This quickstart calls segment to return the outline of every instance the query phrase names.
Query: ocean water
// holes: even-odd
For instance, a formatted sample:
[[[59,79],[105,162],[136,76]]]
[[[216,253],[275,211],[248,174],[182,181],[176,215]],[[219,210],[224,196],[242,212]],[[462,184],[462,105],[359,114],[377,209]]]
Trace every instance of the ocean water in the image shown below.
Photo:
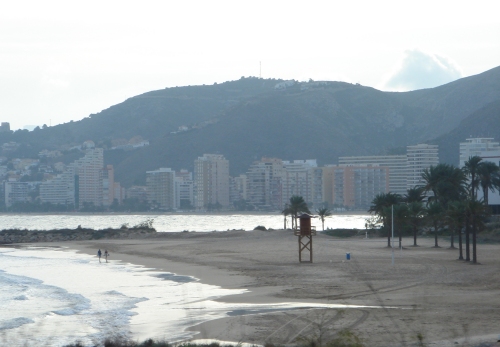
[[[128,214],[122,215],[118,214],[96,215],[81,214],[67,215],[45,215],[5,214],[0,219],[0,230],[14,228],[36,230],[46,230],[64,228],[75,228],[80,225],[85,228],[99,229],[112,227],[117,228],[125,224],[133,226],[150,219],[154,220],[154,226],[159,232],[197,231],[202,232],[231,230],[236,229],[251,230],[260,225],[267,228],[280,229],[284,226],[283,216],[279,214],[260,214],[256,215],[238,214],[217,215],[185,214],[170,214],[154,215]],[[351,228],[364,229],[367,215],[335,215],[325,219],[325,228]],[[322,228],[320,219],[314,219],[311,225],[316,225],[318,231]],[[288,228],[290,221],[288,217]]]
[[[163,272],[117,261],[99,263],[97,257],[60,249],[29,246],[24,248],[0,248],[0,346],[59,346],[80,341],[86,346],[99,345],[106,338],[129,338],[140,341],[150,338],[163,339],[172,342],[190,339],[194,334],[184,330],[201,322],[229,316],[253,314],[301,308],[326,307],[346,307],[342,305],[328,305],[289,303],[259,305],[223,303],[215,300],[224,296],[245,293],[245,289],[225,289],[217,286],[204,284],[194,278],[177,274]]]

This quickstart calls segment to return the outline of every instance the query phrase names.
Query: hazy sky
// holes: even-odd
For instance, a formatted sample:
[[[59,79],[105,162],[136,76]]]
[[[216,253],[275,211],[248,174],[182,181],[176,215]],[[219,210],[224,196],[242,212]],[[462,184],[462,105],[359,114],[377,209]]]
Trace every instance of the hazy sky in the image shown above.
[[[10,122],[13,130],[28,125],[56,124],[81,119],[141,93],[166,87],[213,83],[237,79],[243,76],[259,76],[259,62],[262,62],[262,77],[304,80],[336,80],[358,83],[384,90],[409,90],[436,86],[459,78],[476,74],[500,65],[500,1],[351,1],[214,1],[53,1],[4,1],[0,3],[0,120]]]

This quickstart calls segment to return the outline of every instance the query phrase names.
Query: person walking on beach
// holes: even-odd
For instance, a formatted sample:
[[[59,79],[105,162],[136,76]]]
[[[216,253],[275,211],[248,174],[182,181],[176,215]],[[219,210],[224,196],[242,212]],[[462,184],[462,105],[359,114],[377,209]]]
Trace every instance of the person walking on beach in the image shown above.
[[[100,248],[97,253],[99,260],[100,263],[101,261],[101,256],[102,254]]]
[[[108,259],[109,254],[107,250],[105,250],[104,255],[104,256],[106,260],[106,264],[108,262],[107,257]]]

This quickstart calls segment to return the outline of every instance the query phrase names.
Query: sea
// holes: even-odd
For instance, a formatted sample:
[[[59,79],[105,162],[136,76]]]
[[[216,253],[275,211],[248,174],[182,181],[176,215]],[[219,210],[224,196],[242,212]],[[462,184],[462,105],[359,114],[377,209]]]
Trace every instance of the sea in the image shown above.
[[[192,338],[194,333],[185,329],[203,322],[233,315],[259,314],[267,312],[316,307],[338,307],[343,305],[322,305],[306,303],[286,303],[257,305],[226,303],[217,300],[225,296],[245,293],[246,289],[228,289],[202,283],[196,278],[175,273],[165,272],[115,260],[99,263],[96,257],[59,247],[42,247],[32,244],[19,247],[8,246],[0,247],[0,346],[62,346],[80,341],[84,346],[99,346],[107,338],[121,338],[139,341],[151,338],[173,342],[185,341]],[[153,225],[159,232],[177,232],[186,230],[204,232],[239,229],[250,230],[259,225],[277,229],[283,227],[283,216],[276,215],[178,215],[2,215],[0,219],[0,229],[28,229],[47,230],[57,228],[74,228],[78,226],[93,228],[119,227],[124,224],[132,226],[153,219]],[[325,221],[325,227],[352,228],[364,229],[365,215],[335,215]]]

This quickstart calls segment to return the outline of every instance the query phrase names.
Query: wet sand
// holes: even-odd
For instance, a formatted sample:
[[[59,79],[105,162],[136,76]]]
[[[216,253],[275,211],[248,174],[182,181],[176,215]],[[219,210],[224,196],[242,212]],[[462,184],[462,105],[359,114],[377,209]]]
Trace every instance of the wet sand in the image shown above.
[[[247,288],[249,293],[221,298],[222,301],[248,303],[303,302],[371,306],[381,306],[382,308],[365,308],[300,310],[229,317],[212,321],[189,328],[200,333],[195,338],[256,343],[286,344],[320,335],[327,339],[343,328],[348,328],[363,338],[367,346],[406,346],[417,345],[417,335],[421,334],[427,346],[473,346],[480,342],[496,343],[500,330],[500,245],[478,245],[478,259],[482,265],[474,265],[458,260],[458,250],[448,249],[450,241],[440,240],[441,249],[432,248],[434,240],[430,238],[419,239],[419,246],[395,251],[395,265],[391,266],[391,249],[386,247],[386,239],[337,239],[322,235],[313,237],[314,263],[298,263],[298,239],[289,231],[234,231],[211,233],[162,233],[146,239],[108,240],[50,243],[44,245],[68,247],[93,255],[98,248],[110,250],[112,260],[119,260],[198,278],[205,283],[218,285],[225,288]],[[404,238],[403,245],[408,247],[414,241]],[[351,252],[351,261],[346,260],[346,252]]]

